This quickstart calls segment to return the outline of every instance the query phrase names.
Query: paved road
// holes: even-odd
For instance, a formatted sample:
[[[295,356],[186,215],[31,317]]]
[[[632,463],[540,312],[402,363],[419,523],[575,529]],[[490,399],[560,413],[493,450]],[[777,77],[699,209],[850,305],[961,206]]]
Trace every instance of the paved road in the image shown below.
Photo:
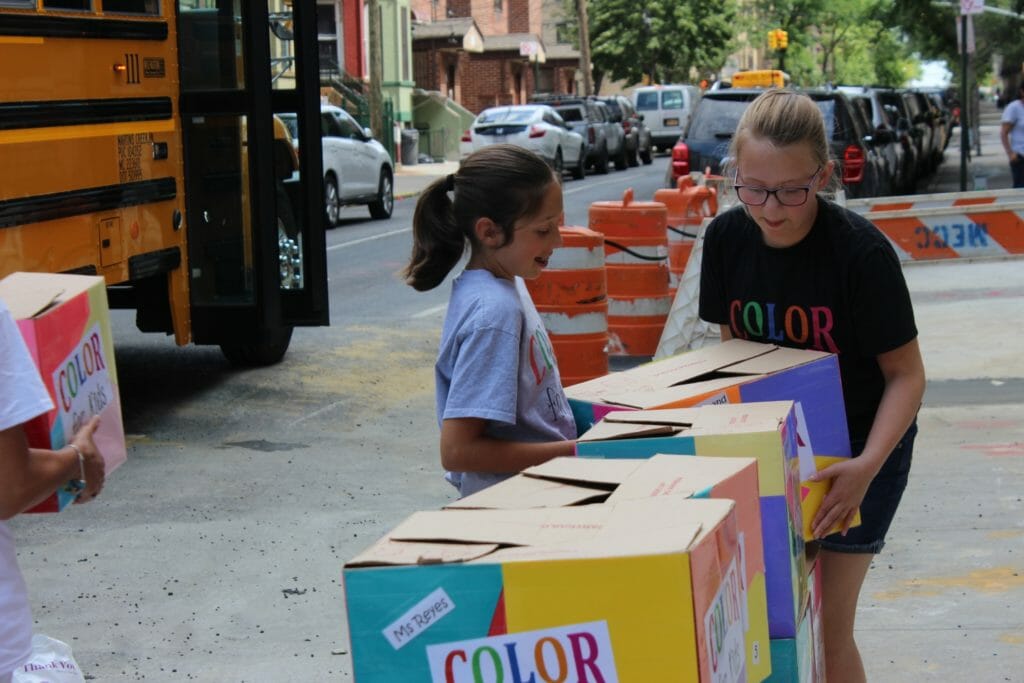
[[[417,295],[395,276],[408,252],[412,201],[402,199],[391,222],[370,222],[361,210],[329,235],[332,327],[299,331],[283,364],[254,372],[231,369],[214,348],[174,348],[170,341],[132,331],[130,316],[116,311],[117,357],[131,460],[111,477],[100,501],[54,516],[20,517],[14,524],[39,630],[70,642],[92,681],[223,681],[352,680],[340,574],[341,564],[413,510],[436,508],[454,493],[439,477],[431,371],[447,290]],[[912,480],[886,550],[869,576],[857,630],[873,681],[1019,681],[1024,659],[1024,430],[1020,419],[1024,393],[1019,324],[1024,318],[1024,269],[1020,260],[907,266],[929,378]],[[660,185],[665,156],[652,166],[566,184],[568,222],[583,222],[589,201],[616,198],[628,182],[644,200]],[[997,154],[987,137],[982,146]]]

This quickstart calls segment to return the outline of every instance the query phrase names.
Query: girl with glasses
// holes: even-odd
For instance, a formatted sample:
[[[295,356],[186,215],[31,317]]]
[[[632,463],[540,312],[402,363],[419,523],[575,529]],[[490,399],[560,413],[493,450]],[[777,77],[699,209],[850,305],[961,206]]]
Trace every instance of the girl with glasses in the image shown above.
[[[817,195],[836,182],[822,114],[810,97],[783,89],[763,92],[744,112],[731,143],[735,189],[741,204],[715,218],[709,226],[703,248],[699,310],[701,319],[720,325],[722,339],[738,338],[789,347],[824,351],[838,354],[853,458],[820,471],[815,478],[833,482],[812,524],[821,552],[825,669],[829,683],[866,680],[853,632],[858,598],[867,570],[884,545],[885,536],[906,485],[925,379],[912,306],[898,257],[883,234],[866,219]],[[859,507],[862,524],[849,528]],[[843,531],[826,535],[837,524]]]

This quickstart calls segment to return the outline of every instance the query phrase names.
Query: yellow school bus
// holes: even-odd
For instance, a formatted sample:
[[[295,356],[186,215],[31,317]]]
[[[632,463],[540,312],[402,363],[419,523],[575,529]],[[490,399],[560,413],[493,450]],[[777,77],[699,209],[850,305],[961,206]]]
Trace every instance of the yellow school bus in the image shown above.
[[[328,324],[328,310],[319,117],[319,76],[315,3],[271,0],[0,0],[0,278],[14,271],[84,273],[104,276],[112,308],[134,309],[140,330],[173,334],[177,344],[218,344],[231,361],[252,366],[277,362],[287,350],[294,326]],[[277,114],[295,114],[301,134],[297,150]]]
[[[765,88],[776,87],[786,87],[790,85],[790,77],[786,72],[779,70],[748,70],[735,72],[732,77],[731,82],[732,87],[737,88],[754,88],[761,87]]]

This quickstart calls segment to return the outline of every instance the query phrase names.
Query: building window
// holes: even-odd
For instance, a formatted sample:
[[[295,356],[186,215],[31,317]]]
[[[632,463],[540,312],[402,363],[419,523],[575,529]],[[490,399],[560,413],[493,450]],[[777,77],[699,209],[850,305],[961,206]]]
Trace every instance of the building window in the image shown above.
[[[502,12],[503,8],[503,1],[505,0],[494,0],[494,8],[495,12]]]
[[[318,3],[316,14],[320,64],[323,71],[343,71],[341,66],[337,11],[336,3],[331,2],[327,3]]]
[[[555,27],[556,31],[556,43],[561,44],[569,44],[573,43],[573,36],[572,36],[570,23],[564,21],[562,22],[558,22]]]

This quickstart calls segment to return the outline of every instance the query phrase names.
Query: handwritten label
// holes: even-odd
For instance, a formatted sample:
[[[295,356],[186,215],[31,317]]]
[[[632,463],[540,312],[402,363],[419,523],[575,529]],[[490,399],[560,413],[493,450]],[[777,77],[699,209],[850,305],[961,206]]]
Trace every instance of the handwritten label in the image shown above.
[[[401,648],[455,609],[455,604],[442,588],[438,588],[424,598],[381,632],[396,651]]]

